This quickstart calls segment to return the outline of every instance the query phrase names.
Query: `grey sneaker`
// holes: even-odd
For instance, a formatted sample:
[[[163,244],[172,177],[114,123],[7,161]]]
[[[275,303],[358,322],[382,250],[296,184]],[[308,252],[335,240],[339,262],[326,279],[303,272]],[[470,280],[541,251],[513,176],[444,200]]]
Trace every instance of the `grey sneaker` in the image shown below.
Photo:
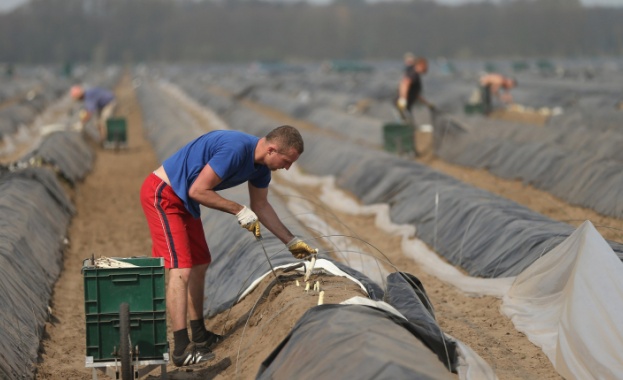
[[[207,331],[207,339],[203,342],[194,342],[195,345],[199,348],[204,348],[211,349],[215,347],[219,343],[223,340],[223,336],[214,333],[210,331]]]
[[[201,363],[209,361],[214,359],[215,355],[209,348],[205,347],[198,347],[195,343],[190,343],[183,352],[180,356],[172,355],[173,362],[175,366],[179,367],[192,365]]]

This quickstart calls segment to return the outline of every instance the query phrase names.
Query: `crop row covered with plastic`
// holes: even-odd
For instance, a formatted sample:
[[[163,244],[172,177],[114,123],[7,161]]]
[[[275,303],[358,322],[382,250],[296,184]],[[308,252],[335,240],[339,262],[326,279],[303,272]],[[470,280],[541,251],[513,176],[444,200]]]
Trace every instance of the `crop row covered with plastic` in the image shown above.
[[[589,354],[590,347],[620,346],[623,341],[621,327],[608,322],[603,329],[610,334],[592,334],[567,306],[571,304],[595,304],[586,315],[597,323],[613,319],[622,303],[620,277],[623,253],[621,245],[613,242],[607,243],[595,232],[590,223],[574,232],[574,228],[564,223],[554,221],[510,201],[461,183],[443,174],[412,161],[399,158],[380,151],[367,149],[344,131],[342,139],[322,132],[326,124],[333,124],[329,129],[335,130],[339,124],[329,117],[322,122],[316,122],[319,130],[304,129],[303,134],[308,148],[299,161],[300,168],[311,175],[334,177],[336,185],[354,194],[365,204],[385,203],[389,205],[391,221],[400,224],[413,224],[417,230],[417,236],[452,263],[479,277],[498,277],[519,276],[504,299],[508,305],[504,311],[532,341],[541,346],[563,376],[583,378],[583,374],[596,378],[617,371],[616,355],[606,350],[597,350]],[[274,125],[275,121],[262,113],[252,111],[233,102],[221,116],[231,125],[261,136]],[[596,260],[594,268],[582,264],[583,257],[590,257],[595,246],[604,260]],[[550,273],[536,279],[526,286],[524,281],[534,272]],[[218,98],[218,93],[203,94],[202,99]],[[563,264],[557,255],[569,255],[568,264]],[[512,309],[522,310],[522,323]],[[560,301],[549,305],[546,300],[555,297]],[[193,85],[189,93],[198,91]],[[605,284],[597,285],[601,279]],[[595,366],[589,363],[602,363]]]

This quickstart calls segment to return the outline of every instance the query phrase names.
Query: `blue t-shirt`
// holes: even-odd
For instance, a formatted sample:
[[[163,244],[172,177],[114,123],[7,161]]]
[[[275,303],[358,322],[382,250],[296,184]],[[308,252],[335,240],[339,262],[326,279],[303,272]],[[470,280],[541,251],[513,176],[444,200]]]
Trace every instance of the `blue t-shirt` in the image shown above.
[[[114,94],[111,92],[102,88],[95,87],[88,89],[84,92],[84,108],[88,111],[92,113],[100,113],[104,107],[110,103],[114,98]]]
[[[176,194],[184,203],[188,211],[196,218],[200,217],[199,203],[189,197],[188,192],[191,186],[205,165],[208,164],[223,181],[212,190],[221,190],[233,187],[248,181],[257,188],[267,188],[271,179],[271,171],[267,166],[255,164],[254,160],[255,148],[260,138],[239,131],[217,130],[203,135],[189,143],[163,162],[164,169],[169,179],[171,187]]]

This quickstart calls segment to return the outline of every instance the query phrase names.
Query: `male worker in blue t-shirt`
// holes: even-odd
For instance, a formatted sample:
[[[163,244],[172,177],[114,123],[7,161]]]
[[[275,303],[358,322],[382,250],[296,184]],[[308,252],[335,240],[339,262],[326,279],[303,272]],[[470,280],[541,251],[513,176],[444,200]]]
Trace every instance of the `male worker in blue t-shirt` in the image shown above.
[[[318,252],[290,232],[280,220],[267,198],[272,171],[290,168],[304,150],[303,140],[298,130],[290,126],[280,126],[261,138],[238,131],[212,131],[192,141],[164,161],[162,165],[145,179],[141,189],[141,203],[151,231],[153,256],[162,257],[170,273],[166,296],[168,313],[171,318],[174,337],[173,363],[179,367],[198,363],[213,359],[214,355],[210,350],[222,337],[206,330],[203,318],[203,304],[205,275],[211,260],[200,217],[200,205],[225,212],[236,216],[240,225],[260,237],[260,222],[287,246],[293,256],[300,260]],[[248,181],[250,208],[220,196],[217,191],[236,186]],[[193,337],[190,341],[186,325],[187,312]]]
[[[70,96],[77,101],[82,101],[84,108],[80,111],[79,120],[81,129],[93,116],[97,117],[97,124],[100,140],[101,142],[105,141],[106,135],[106,120],[112,116],[116,104],[115,97],[113,93],[105,89],[97,87],[86,89],[79,85],[71,86],[70,92]]]

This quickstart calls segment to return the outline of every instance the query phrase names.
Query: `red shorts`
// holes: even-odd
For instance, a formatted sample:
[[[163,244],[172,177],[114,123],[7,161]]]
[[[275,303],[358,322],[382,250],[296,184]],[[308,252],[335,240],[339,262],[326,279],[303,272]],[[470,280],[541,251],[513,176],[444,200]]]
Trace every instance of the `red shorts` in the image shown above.
[[[186,268],[211,262],[211,257],[200,218],[195,219],[186,209],[182,201],[174,192],[170,186],[152,172],[144,181],[140,193],[141,203],[150,229],[152,240],[152,256],[164,258],[166,268]]]

